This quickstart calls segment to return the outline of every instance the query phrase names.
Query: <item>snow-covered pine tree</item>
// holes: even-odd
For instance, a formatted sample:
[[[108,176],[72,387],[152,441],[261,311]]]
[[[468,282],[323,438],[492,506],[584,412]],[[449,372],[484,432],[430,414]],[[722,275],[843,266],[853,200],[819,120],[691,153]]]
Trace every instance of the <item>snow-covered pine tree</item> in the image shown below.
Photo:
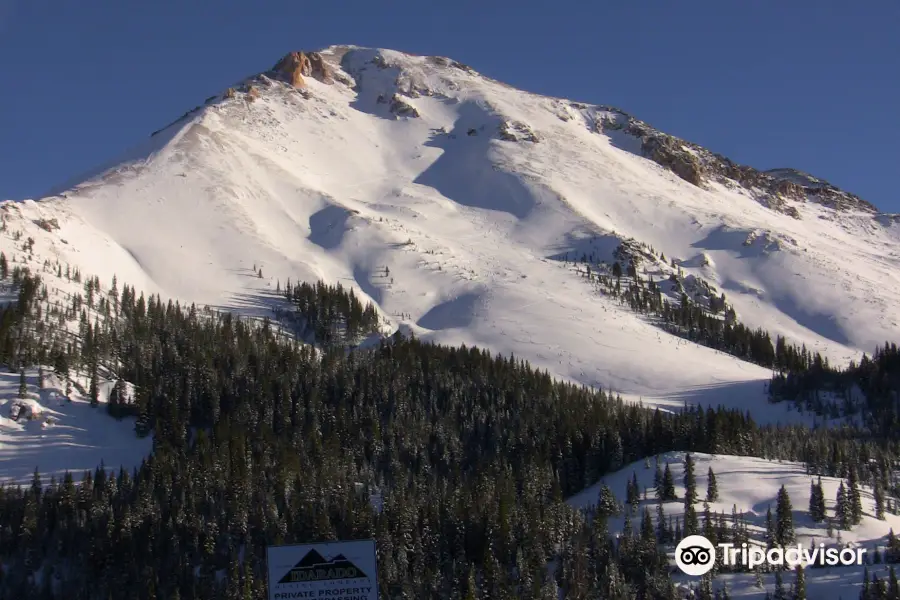
[[[826,510],[824,493],[821,482],[821,477],[815,482],[811,481],[810,488],[809,513],[812,520],[817,523],[823,522],[826,517]]]
[[[793,588],[792,600],[807,600],[806,587],[806,580],[805,571],[802,565],[797,565],[795,569],[795,582]]]
[[[835,514],[835,518],[838,528],[844,530],[849,530],[852,525],[852,517],[848,501],[846,489],[842,480],[836,493]]]
[[[91,373],[89,389],[90,405],[96,408],[99,404],[99,386],[98,369],[96,363],[91,366]]]
[[[18,398],[23,399],[27,397],[27,382],[24,367],[20,369],[20,377],[18,391]]]
[[[851,464],[849,468],[847,492],[847,498],[849,507],[850,521],[852,525],[856,525],[860,523],[863,515],[859,482],[857,472],[855,465]]]
[[[880,481],[876,480],[873,490],[875,509],[875,517],[880,520],[885,520],[885,500],[884,489]]]
[[[795,537],[792,516],[792,504],[788,493],[784,485],[782,485],[777,495],[776,508],[775,539],[776,543],[780,546],[785,546],[795,542]]]
[[[719,500],[719,495],[717,486],[717,482],[715,474],[711,466],[710,465],[708,472],[708,480],[706,498],[707,502],[715,502]]]
[[[598,494],[598,501],[595,509],[597,517],[606,518],[619,514],[620,510],[619,504],[611,489],[605,484],[603,484]]]
[[[661,468],[657,459],[655,467],[654,480],[654,487],[656,491],[657,498],[662,501],[664,501],[663,473]]]
[[[677,500],[677,496],[675,491],[674,480],[668,462],[666,464],[663,475],[663,496],[662,500],[664,502]]]

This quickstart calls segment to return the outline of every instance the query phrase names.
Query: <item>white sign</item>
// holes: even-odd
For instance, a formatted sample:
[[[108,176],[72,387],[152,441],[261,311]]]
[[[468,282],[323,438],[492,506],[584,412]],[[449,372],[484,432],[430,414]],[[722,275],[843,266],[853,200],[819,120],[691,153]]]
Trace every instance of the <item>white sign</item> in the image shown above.
[[[358,540],[284,546],[271,546],[267,548],[268,600],[301,600],[306,599],[329,600],[378,600],[376,549],[374,540]]]

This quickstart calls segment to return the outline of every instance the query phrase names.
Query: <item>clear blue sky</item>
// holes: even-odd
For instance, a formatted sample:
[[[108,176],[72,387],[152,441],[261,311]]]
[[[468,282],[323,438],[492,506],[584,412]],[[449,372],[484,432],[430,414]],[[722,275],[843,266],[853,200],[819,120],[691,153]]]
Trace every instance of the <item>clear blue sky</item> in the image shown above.
[[[899,0],[834,1],[628,0],[613,3],[485,0],[452,2],[245,0],[0,0],[0,198],[37,197],[53,186],[109,160],[235,81],[268,68],[286,51],[345,43],[451,56],[492,77],[530,91],[621,108],[667,132],[701,144],[736,161],[759,168],[794,167],[826,179],[890,211],[900,212],[896,180],[900,162],[900,17]]]

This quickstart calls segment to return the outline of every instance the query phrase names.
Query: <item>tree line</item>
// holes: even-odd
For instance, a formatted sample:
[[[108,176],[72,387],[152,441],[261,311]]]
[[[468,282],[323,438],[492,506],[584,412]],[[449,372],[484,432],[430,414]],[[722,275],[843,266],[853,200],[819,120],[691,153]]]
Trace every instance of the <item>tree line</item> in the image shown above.
[[[447,347],[396,337],[362,351],[331,345],[319,349],[279,335],[273,326],[137,293],[132,287],[85,278],[85,294],[53,300],[41,278],[17,266],[8,274],[19,298],[0,313],[0,360],[13,372],[40,365],[75,383],[98,378],[132,383],[133,393],[120,388],[116,416],[136,415],[136,434],[153,436],[153,453],[134,471],[98,469],[47,482],[37,472],[32,486],[0,488],[0,596],[15,598],[105,600],[127,594],[140,600],[224,598],[246,600],[264,598],[266,545],[373,537],[378,541],[380,591],[383,598],[502,599],[556,600],[559,587],[567,598],[672,599],[675,593],[661,548],[636,536],[616,543],[600,521],[568,506],[563,500],[631,462],[672,450],[747,455],[805,461],[824,472],[842,472],[849,465],[872,465],[859,476],[872,477],[897,459],[897,441],[866,438],[859,429],[819,430],[758,425],[747,413],[698,406],[671,414],[631,404],[602,391],[560,382],[518,359],[470,347]],[[348,293],[335,287],[318,286],[301,294],[306,312],[325,320],[326,327],[346,328],[346,312],[319,307],[320,295],[334,306],[353,306]],[[62,267],[46,264],[47,271],[59,276]]]

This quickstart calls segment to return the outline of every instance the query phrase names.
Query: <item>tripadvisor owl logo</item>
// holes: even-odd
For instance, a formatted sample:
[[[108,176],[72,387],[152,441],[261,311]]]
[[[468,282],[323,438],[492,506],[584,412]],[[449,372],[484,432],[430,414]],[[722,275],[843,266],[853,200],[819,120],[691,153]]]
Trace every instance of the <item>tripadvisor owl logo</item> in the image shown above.
[[[678,567],[686,574],[692,576],[700,576],[706,574],[713,568],[715,561],[715,549],[713,545],[706,537],[698,535],[691,535],[682,539],[675,549],[675,560]]]
[[[741,565],[751,570],[760,565],[796,567],[798,565],[839,566],[864,565],[866,549],[849,547],[827,547],[824,542],[812,547],[807,547],[800,543],[791,546],[767,548],[745,543],[738,546],[731,543],[718,543],[723,566]],[[675,561],[680,570],[689,576],[701,576],[712,570],[716,560],[715,546],[705,537],[700,535],[691,535],[681,540],[675,551]]]

